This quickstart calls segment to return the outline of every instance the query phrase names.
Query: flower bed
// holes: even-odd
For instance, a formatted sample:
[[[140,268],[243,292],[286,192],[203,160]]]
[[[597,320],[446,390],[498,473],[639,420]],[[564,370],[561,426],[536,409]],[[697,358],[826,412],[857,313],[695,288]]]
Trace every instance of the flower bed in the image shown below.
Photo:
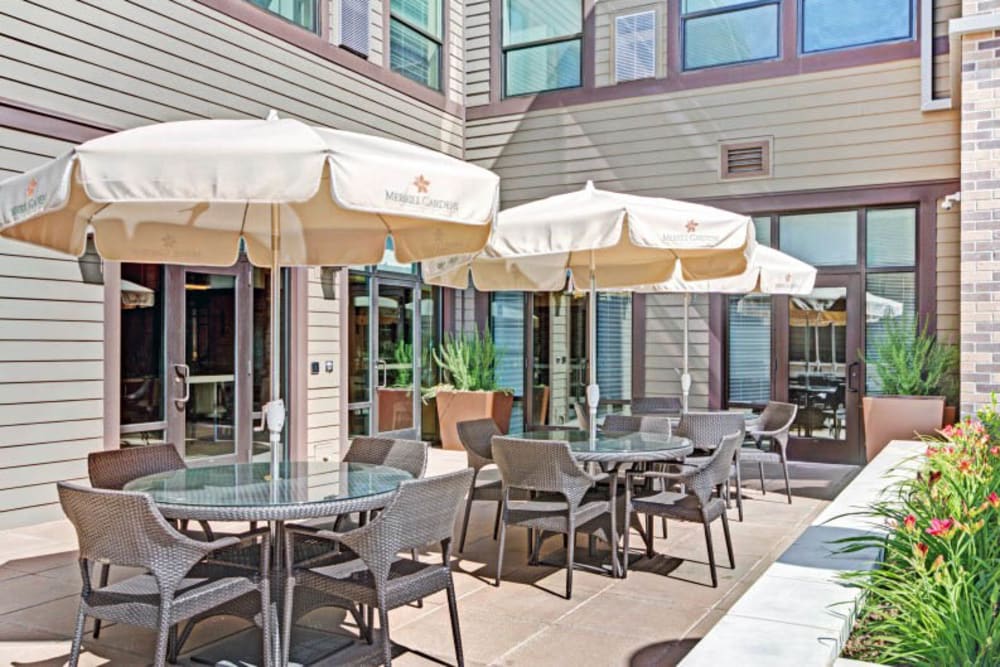
[[[885,535],[844,540],[845,551],[877,546],[885,550],[882,566],[873,571],[852,573],[846,578],[865,592],[864,607],[843,655],[847,657],[894,665],[1000,665],[1000,413],[995,395],[992,404],[980,410],[977,416],[941,430],[942,439],[928,443],[916,477],[899,482],[890,500],[872,505],[870,514],[891,528]]]

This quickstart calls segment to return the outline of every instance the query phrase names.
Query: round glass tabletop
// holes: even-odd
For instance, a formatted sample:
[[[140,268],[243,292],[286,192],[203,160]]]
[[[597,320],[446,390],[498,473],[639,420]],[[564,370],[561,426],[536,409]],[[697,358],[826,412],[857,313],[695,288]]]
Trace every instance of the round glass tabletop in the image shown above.
[[[596,441],[592,443],[586,430],[544,429],[535,429],[514,437],[529,439],[548,440],[567,442],[575,457],[581,460],[604,461],[620,460],[625,461],[653,460],[683,456],[692,450],[691,442],[685,437],[652,433],[633,432],[625,433],[598,431]]]
[[[336,462],[288,462],[282,464],[278,480],[272,478],[269,463],[236,464],[196,467],[154,474],[136,479],[126,485],[124,490],[148,493],[160,505],[216,508],[220,511],[242,509],[292,508],[309,504],[356,500],[393,492],[401,481],[413,478],[406,471],[382,465]]]

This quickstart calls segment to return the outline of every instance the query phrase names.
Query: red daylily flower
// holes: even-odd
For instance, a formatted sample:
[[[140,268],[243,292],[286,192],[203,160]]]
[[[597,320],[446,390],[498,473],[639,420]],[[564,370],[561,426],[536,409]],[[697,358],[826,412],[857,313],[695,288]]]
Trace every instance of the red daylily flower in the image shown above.
[[[1000,446],[994,446],[989,449],[990,454],[995,456],[1000,455]]]
[[[927,533],[934,536],[946,537],[955,527],[955,522],[953,518],[941,519],[934,518],[930,520],[930,525],[926,530]]]
[[[921,558],[925,558],[929,550],[928,545],[922,542],[919,542],[913,546],[914,555]]]
[[[1000,507],[1000,496],[996,491],[991,492],[987,498],[987,502],[995,509]]]
[[[958,470],[964,474],[968,474],[972,472],[972,463],[969,459],[964,459],[959,462],[958,466]]]
[[[908,514],[903,521],[903,525],[906,530],[911,531],[915,530],[916,524],[916,517],[912,514]]]

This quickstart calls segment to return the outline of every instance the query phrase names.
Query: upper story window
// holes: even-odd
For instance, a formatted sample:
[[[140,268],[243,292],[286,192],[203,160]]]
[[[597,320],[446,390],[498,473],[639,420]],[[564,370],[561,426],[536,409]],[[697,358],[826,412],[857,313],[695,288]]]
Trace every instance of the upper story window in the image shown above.
[[[802,0],[801,11],[802,15],[801,48],[803,53],[808,53],[838,49],[884,42],[911,39],[914,35],[913,0]]]
[[[443,49],[443,29],[442,0],[390,0],[390,63],[391,69],[417,82],[436,90],[441,90],[442,53]]]
[[[504,84],[504,95],[512,96],[580,86],[582,79],[582,47],[583,21],[581,0],[502,0],[502,37]]]
[[[614,21],[614,33],[615,47],[614,52],[615,78],[616,82],[622,82],[650,78],[656,76],[656,12],[652,10],[617,16]]]
[[[249,0],[255,5],[286,20],[314,33],[318,33],[320,25],[317,10],[318,0]]]
[[[682,0],[683,44],[683,66],[686,70],[776,58],[779,54],[780,0]]]

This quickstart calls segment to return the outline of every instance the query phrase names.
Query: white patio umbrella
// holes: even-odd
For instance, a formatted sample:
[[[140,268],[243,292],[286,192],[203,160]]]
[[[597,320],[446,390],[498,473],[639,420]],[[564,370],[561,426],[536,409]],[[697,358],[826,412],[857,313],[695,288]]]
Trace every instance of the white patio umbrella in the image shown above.
[[[271,268],[271,399],[266,408],[273,466],[277,466],[285,414],[279,383],[280,266],[378,264],[391,234],[398,259],[410,263],[436,254],[474,252],[484,246],[498,205],[499,179],[494,173],[436,152],[393,140],[312,126],[295,120],[279,119],[273,111],[266,120],[201,120],[164,123],[132,129],[92,140],[33,170],[0,182],[0,235],[80,256],[84,251],[88,232],[93,234],[97,250],[106,260],[227,266],[236,262],[242,241],[252,264]]]
[[[568,279],[575,286],[589,285],[590,295],[588,314],[589,381],[587,392],[591,438],[596,436],[596,414],[599,397],[595,360],[597,289],[622,289],[662,282],[677,274],[685,280],[705,280],[733,276],[744,272],[754,243],[754,228],[751,218],[707,206],[661,198],[636,196],[600,190],[589,181],[583,189],[510,208],[499,214],[488,244],[481,252],[437,259],[423,263],[423,275],[426,282],[464,289],[471,281],[479,290],[519,290],[556,291],[565,288]]]
[[[683,366],[681,378],[683,412],[687,412],[692,379],[689,370],[689,315],[691,295],[712,293],[727,294],[741,294],[758,293],[767,294],[806,295],[813,292],[817,271],[814,267],[791,256],[766,246],[756,245],[745,271],[738,275],[719,279],[697,280],[685,280],[682,275],[677,274],[667,281],[656,285],[642,287],[635,290],[651,293],[683,293],[684,304],[683,325]]]

